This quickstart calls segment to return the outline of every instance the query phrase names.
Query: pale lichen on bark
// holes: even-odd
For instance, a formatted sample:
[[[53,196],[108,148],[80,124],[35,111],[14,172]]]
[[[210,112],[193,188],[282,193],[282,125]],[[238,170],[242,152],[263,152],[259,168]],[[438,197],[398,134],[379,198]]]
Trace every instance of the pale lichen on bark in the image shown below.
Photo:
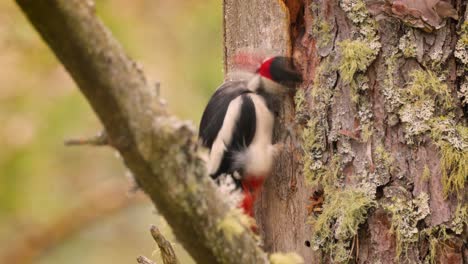
[[[396,249],[396,257],[399,258],[403,255],[407,255],[409,245],[418,242],[419,236],[418,237],[420,231],[417,226],[419,221],[420,221],[430,214],[430,209],[428,203],[429,198],[426,193],[422,193],[414,199],[395,197],[389,198],[388,202],[383,204],[383,207],[392,214],[392,220],[391,231],[395,234],[397,246]]]
[[[380,48],[379,38],[377,34],[376,24],[370,16],[363,1],[340,1],[340,5],[355,30],[352,38],[343,39],[337,37],[335,42],[330,41],[336,39],[332,32],[335,27],[333,22],[329,25],[328,18],[318,16],[331,7],[324,7],[324,3],[318,3],[314,1],[311,5],[312,14],[316,15],[310,33],[317,38],[318,51],[323,57],[319,66],[315,71],[314,83],[307,94],[307,102],[306,107],[310,110],[309,119],[302,132],[304,155],[303,161],[304,167],[304,174],[308,183],[316,187],[324,190],[324,197],[323,212],[309,218],[315,230],[311,242],[315,249],[320,249],[334,261],[341,262],[349,261],[352,257],[352,240],[357,233],[360,225],[366,221],[368,210],[375,205],[375,189],[377,185],[370,186],[366,181],[370,176],[364,171],[359,171],[358,181],[351,184],[345,184],[346,176],[343,171],[353,160],[355,156],[351,141],[367,142],[372,135],[372,114],[370,101],[368,97],[369,81],[366,76],[368,68],[378,55]],[[346,134],[340,120],[346,111],[340,104],[347,92],[341,90],[350,88],[351,101],[354,106],[354,111],[359,122],[359,127],[348,127]],[[328,123],[331,108],[334,113],[331,124]],[[331,144],[339,144],[337,149],[330,149]],[[331,43],[333,48],[326,51],[325,47]],[[356,206],[343,206],[350,203]]]
[[[367,190],[356,188],[349,188],[345,190],[328,190],[325,202],[323,205],[323,210],[318,217],[311,217],[310,224],[314,225],[314,232],[312,241],[313,249],[316,250],[320,249],[328,255],[334,263],[344,263],[350,260],[352,251],[350,251],[352,240],[357,234],[360,225],[366,222],[368,210],[376,205],[373,197],[368,195]]]
[[[309,8],[313,16],[308,31],[315,40],[317,52],[321,59],[314,73],[313,85],[298,97],[298,120],[305,124],[302,133],[304,155],[303,160],[303,169],[307,182],[324,191],[323,215],[318,215],[311,220],[326,219],[329,202],[333,195],[343,193],[342,188],[358,188],[378,204],[369,213],[372,224],[362,231],[377,235],[381,227],[374,221],[388,221],[395,213],[394,222],[410,214],[387,206],[382,209],[383,200],[382,195],[392,189],[404,188],[407,196],[404,200],[424,207],[425,213],[415,217],[414,231],[428,230],[437,226],[449,230],[448,235],[439,241],[457,241],[450,231],[451,222],[450,204],[466,204],[459,194],[457,203],[452,198],[466,186],[465,155],[465,126],[458,102],[454,100],[453,51],[455,44],[450,19],[445,19],[435,26],[439,29],[430,34],[403,24],[398,16],[379,18],[377,23],[369,13],[366,4],[373,5],[372,1],[346,0],[338,2],[347,19],[343,21],[342,14],[338,12],[333,1],[311,1]],[[401,260],[417,261],[419,254],[423,260],[428,252],[416,250],[421,241],[410,237],[416,242],[406,243],[409,252],[402,250],[404,239],[398,251],[389,256],[390,250],[365,253],[368,261],[383,261],[393,259],[395,253],[401,254]],[[334,235],[329,243],[315,242],[331,258],[346,255],[337,251],[330,253],[329,248],[350,250],[349,244],[339,242]],[[429,252],[439,260],[444,258],[442,242],[436,249]],[[369,249],[381,246],[377,240],[364,246]],[[457,92],[463,101],[465,92],[463,83]],[[425,239],[433,244],[440,236],[432,235]],[[418,203],[421,193],[427,193],[425,203]],[[445,126],[441,118],[450,119],[450,124]],[[445,136],[442,140],[436,133],[442,130]],[[335,234],[335,224],[331,224],[331,234]],[[458,40],[458,50],[465,49]],[[454,18],[453,8],[446,6]],[[457,246],[456,253],[459,258],[461,249]],[[313,240],[321,237],[314,234]],[[348,253],[347,260],[354,256]],[[459,230],[459,216],[456,222]],[[316,232],[325,229],[317,227]]]
[[[304,264],[304,261],[302,257],[295,253],[285,253],[287,254],[281,253],[275,253],[271,255],[270,255],[269,259],[270,259],[271,264]]]

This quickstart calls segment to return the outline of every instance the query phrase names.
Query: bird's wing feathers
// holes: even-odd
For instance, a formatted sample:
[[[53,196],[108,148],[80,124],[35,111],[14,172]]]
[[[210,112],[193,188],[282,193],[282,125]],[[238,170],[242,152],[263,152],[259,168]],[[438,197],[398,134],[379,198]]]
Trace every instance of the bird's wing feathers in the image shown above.
[[[206,108],[201,121],[199,135],[204,146],[211,149],[209,169],[213,177],[216,177],[223,173],[230,173],[239,168],[232,168],[233,161],[235,153],[240,151],[251,144],[255,133],[255,126],[256,122],[255,107],[251,99],[247,94],[251,92],[246,88],[246,83],[237,81],[223,84],[216,92],[210,100]],[[231,115],[225,120],[225,119],[226,115]]]
[[[256,132],[256,115],[254,103],[250,97],[246,94],[243,94],[238,97],[241,101],[241,105],[239,115],[234,126],[230,142],[225,142],[225,149],[223,156],[213,176],[217,176],[223,173],[231,173],[243,169],[234,167],[237,163],[235,162],[236,154],[241,152],[251,144]]]
[[[231,81],[225,83],[218,88],[211,98],[206,107],[201,120],[199,128],[199,136],[204,146],[211,149],[213,143],[217,135],[221,128],[229,106],[232,101],[238,96],[249,92],[244,81]]]

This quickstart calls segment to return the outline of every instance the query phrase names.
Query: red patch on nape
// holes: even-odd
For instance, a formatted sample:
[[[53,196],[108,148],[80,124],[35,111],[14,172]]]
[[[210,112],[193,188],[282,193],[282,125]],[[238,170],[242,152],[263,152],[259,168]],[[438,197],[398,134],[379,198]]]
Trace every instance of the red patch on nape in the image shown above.
[[[272,78],[270,69],[271,67],[272,62],[274,58],[269,58],[263,62],[258,70],[258,73],[263,77],[267,78],[271,80]]]

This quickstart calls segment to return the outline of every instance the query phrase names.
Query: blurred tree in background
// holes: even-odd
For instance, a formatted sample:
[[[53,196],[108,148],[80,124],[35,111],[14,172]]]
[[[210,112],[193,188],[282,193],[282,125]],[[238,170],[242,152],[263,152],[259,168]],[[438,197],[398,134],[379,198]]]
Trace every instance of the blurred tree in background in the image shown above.
[[[16,238],[34,228],[40,229],[66,213],[79,202],[83,194],[106,182],[121,182],[130,186],[122,162],[107,151],[96,148],[68,148],[63,145],[64,138],[94,135],[101,129],[100,124],[73,82],[25,18],[13,1],[0,1],[0,231],[0,253],[7,251]],[[213,89],[222,79],[222,13],[221,2],[212,0],[203,1],[97,0],[97,12],[131,56],[141,63],[145,71],[152,80],[161,82],[161,93],[167,100],[171,111],[184,119],[199,120],[202,109]],[[148,232],[149,224],[158,224],[164,231],[168,232],[152,205],[143,198],[118,212],[102,218],[64,240],[58,247],[51,248],[34,263],[135,263],[135,257],[141,254],[149,255],[156,247]],[[183,253],[178,253],[182,263],[187,263],[189,257]]]

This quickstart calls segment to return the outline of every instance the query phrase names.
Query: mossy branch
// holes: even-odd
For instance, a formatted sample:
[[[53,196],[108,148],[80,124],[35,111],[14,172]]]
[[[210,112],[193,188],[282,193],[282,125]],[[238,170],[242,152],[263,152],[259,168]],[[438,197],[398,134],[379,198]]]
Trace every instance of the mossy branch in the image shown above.
[[[120,153],[125,163],[132,172],[141,188],[149,195],[161,214],[167,219],[177,238],[198,263],[267,263],[266,254],[257,246],[255,241],[248,232],[240,232],[228,239],[225,231],[216,227],[227,216],[228,208],[218,196],[213,183],[206,174],[202,153],[197,144],[194,131],[190,125],[167,114],[154,89],[146,80],[141,68],[127,56],[120,44],[113,38],[110,32],[96,16],[93,2],[89,0],[15,0],[74,79],[103,124],[109,140]]]

